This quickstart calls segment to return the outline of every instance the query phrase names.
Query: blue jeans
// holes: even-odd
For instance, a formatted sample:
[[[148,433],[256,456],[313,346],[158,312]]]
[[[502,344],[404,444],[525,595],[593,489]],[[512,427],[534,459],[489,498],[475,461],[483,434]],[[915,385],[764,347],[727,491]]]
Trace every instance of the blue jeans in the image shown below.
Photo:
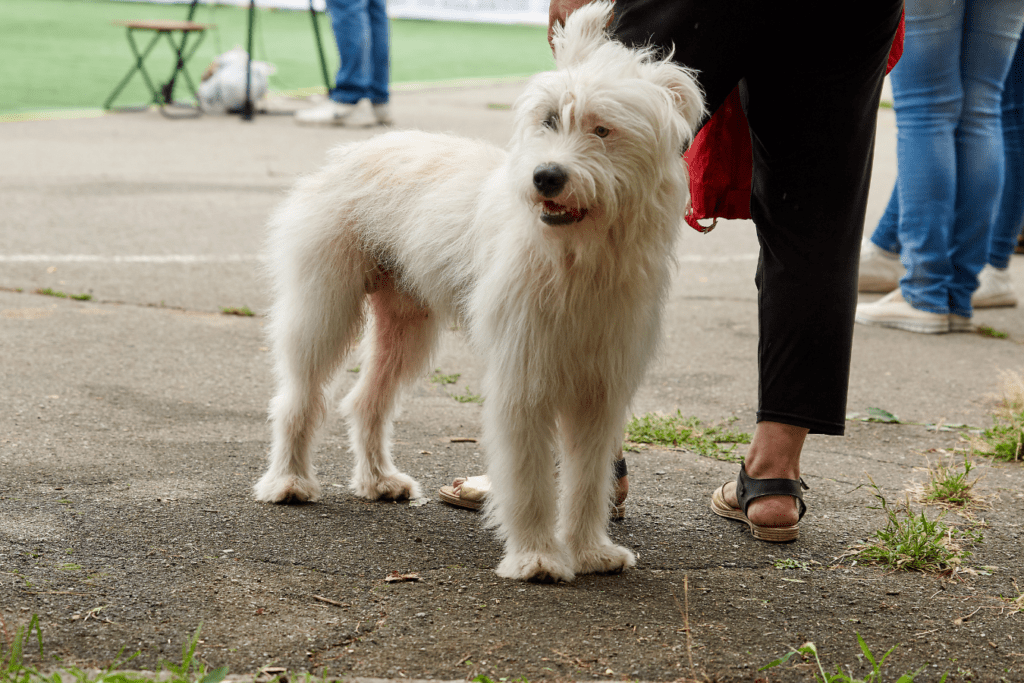
[[[992,233],[988,263],[997,268],[1008,268],[1010,256],[1014,250],[1024,217],[1024,40],[1020,40],[1005,84],[1002,102],[1002,116],[1005,168],[1004,187]]]
[[[339,103],[353,104],[364,98],[369,98],[373,104],[387,103],[389,99],[389,27],[385,7],[385,0],[325,0],[340,55],[340,67],[337,73],[335,86],[330,93],[331,99]]]
[[[902,296],[915,308],[935,313],[971,317],[971,297],[978,284],[977,275],[988,259],[991,230],[1004,182],[1004,158],[1001,113],[1002,89],[1024,25],[1024,6],[1017,0],[906,0],[906,38],[903,57],[891,74],[898,129],[897,145],[898,181],[892,198],[872,241],[890,251],[898,249],[907,273],[901,281]]]
[[[1004,270],[1008,266],[1024,221],[1024,40],[1020,40],[1004,86],[1001,117],[1003,132],[1004,164],[1004,186],[992,230],[987,263]],[[892,253],[900,253],[898,233],[899,210],[898,187],[894,187],[889,203],[871,238],[877,246]]]

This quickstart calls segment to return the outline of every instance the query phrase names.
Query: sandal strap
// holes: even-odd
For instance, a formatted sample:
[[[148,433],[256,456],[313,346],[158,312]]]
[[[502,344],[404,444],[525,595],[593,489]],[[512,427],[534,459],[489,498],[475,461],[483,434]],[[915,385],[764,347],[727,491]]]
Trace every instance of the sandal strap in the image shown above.
[[[619,458],[614,461],[614,475],[616,480],[620,479],[628,474],[628,471],[625,458]]]
[[[807,490],[810,488],[802,479],[794,480],[778,478],[772,479],[755,479],[748,476],[745,470],[745,465],[741,462],[741,469],[737,479],[736,488],[737,502],[745,516],[750,502],[757,498],[774,495],[789,495],[797,499],[799,511],[798,519],[802,519],[807,509],[802,497],[801,489]]]

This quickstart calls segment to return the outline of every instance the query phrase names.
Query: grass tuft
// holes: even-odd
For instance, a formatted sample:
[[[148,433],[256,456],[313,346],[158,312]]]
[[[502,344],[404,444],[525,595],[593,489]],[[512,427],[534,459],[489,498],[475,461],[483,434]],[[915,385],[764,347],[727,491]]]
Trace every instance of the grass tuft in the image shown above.
[[[775,559],[772,566],[778,570],[787,570],[792,569],[801,570],[807,572],[811,570],[811,565],[813,561],[808,562],[798,560],[794,558]]]
[[[247,317],[251,317],[256,314],[251,309],[246,306],[241,307],[221,307],[222,314],[229,315],[233,315]]]
[[[626,426],[626,440],[634,443],[687,448],[703,456],[726,461],[737,462],[742,459],[735,453],[735,445],[741,443],[750,443],[751,436],[746,433],[728,430],[724,424],[712,425],[705,425],[696,417],[684,418],[678,409],[675,415],[664,416],[655,414],[648,414],[638,417],[634,416]]]
[[[447,385],[456,383],[461,376],[461,373],[443,374],[440,369],[436,369],[429,379],[430,382],[442,385]]]
[[[463,394],[451,394],[451,397],[455,400],[461,403],[483,403],[484,401],[483,397],[479,394],[474,394],[468,386],[467,386]]]
[[[982,336],[991,338],[1004,339],[1009,338],[1009,334],[1003,331],[997,330],[989,326],[983,325],[979,325],[976,329],[976,333]]]
[[[205,663],[196,662],[195,653],[199,640],[201,624],[183,645],[181,664],[175,664],[168,661],[161,661],[158,673],[124,671],[123,667],[140,655],[138,651],[122,660],[123,648],[118,654],[113,663],[98,673],[88,673],[74,666],[63,667],[60,671],[45,674],[24,661],[25,646],[30,644],[34,633],[38,646],[39,659],[43,660],[44,652],[38,615],[33,615],[27,625],[17,628],[13,637],[6,643],[0,637],[0,683],[63,683],[69,678],[75,683],[148,683],[154,681],[165,683],[220,683],[229,674],[227,665],[210,671]],[[7,634],[5,627],[1,633]],[[0,619],[0,627],[4,626]]]
[[[940,504],[948,507],[965,508],[981,500],[972,490],[979,479],[969,480],[970,471],[973,467],[965,452],[962,471],[959,467],[953,465],[952,460],[946,465],[940,464],[933,466],[929,464],[929,482],[925,484],[922,494],[920,498],[921,502]]]
[[[34,290],[36,294],[55,297],[58,298],[68,298],[79,301],[88,301],[92,299],[92,295],[85,293],[74,295],[75,294],[70,294],[47,287]]]
[[[1020,612],[1024,613],[1024,593],[1017,584],[1016,580],[1014,578],[1013,583],[1015,591],[1018,595],[1014,597],[1003,598],[1007,602],[1008,602],[1014,612]]]
[[[976,452],[990,456],[995,460],[1015,462],[1024,461],[1024,375],[1018,372],[1008,371],[1002,373],[1001,382],[1002,395],[999,406],[993,417],[994,425],[990,428],[983,431],[979,440],[975,440]]]
[[[882,510],[886,516],[886,523],[883,529],[875,531],[871,539],[851,553],[857,560],[870,564],[880,565],[888,569],[953,574],[972,553],[962,547],[961,543],[977,543],[983,539],[980,533],[962,530],[942,521],[945,511],[933,520],[928,519],[924,511],[914,515],[908,499],[904,505],[890,506],[873,480],[870,485],[878,505],[869,508]]]
[[[807,642],[799,648],[790,650],[790,652],[759,669],[761,671],[785,664],[794,656],[798,656],[803,660],[813,659],[817,670],[814,674],[814,681],[826,683],[882,683],[882,668],[889,656],[895,651],[899,644],[893,646],[880,658],[876,658],[859,633],[856,633],[857,640],[865,659],[870,663],[872,670],[865,678],[856,678],[848,667],[845,673],[840,665],[836,665],[834,673],[827,672],[821,661],[816,647],[813,642]],[[896,679],[896,683],[912,683],[915,679],[928,665],[924,664],[916,670],[905,673]],[[948,676],[948,672],[943,675],[938,683],[943,683]]]

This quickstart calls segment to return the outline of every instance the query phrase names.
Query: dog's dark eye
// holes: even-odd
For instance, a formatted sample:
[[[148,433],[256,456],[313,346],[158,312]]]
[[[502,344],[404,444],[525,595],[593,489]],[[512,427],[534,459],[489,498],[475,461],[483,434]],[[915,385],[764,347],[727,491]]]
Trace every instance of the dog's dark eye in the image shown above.
[[[601,126],[597,126],[594,130],[594,134],[601,138],[605,138],[609,135],[610,131],[608,128]]]
[[[542,122],[543,126],[551,130],[557,130],[558,119],[558,115],[554,113],[550,113]]]

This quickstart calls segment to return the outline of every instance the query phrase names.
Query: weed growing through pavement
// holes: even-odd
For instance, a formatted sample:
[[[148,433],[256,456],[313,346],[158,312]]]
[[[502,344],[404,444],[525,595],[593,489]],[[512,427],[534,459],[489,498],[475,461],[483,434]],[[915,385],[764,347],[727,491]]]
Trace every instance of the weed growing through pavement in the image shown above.
[[[86,293],[75,295],[70,295],[64,292],[55,290],[51,288],[44,288],[40,289],[36,289],[35,292],[37,294],[59,298],[68,298],[79,301],[88,301],[92,299],[92,295]]]
[[[655,414],[648,414],[638,417],[634,416],[626,426],[626,440],[634,443],[678,447],[684,447],[706,457],[738,463],[742,458],[734,453],[736,443],[750,443],[751,438],[750,434],[730,430],[723,424],[713,425],[705,425],[696,417],[684,418],[678,409],[675,415],[664,416]],[[735,422],[734,418],[725,424]]]
[[[474,394],[468,386],[467,386],[463,394],[451,394],[452,398],[461,403],[483,403],[484,399],[480,394]]]
[[[1006,339],[1009,337],[1008,333],[993,328],[989,326],[981,325],[976,327],[976,331],[979,335],[992,338],[1002,339]]]
[[[206,664],[195,661],[195,652],[199,639],[201,624],[183,646],[181,665],[162,660],[157,673],[148,675],[141,672],[128,672],[120,670],[139,655],[138,651],[129,657],[122,660],[123,648],[119,653],[112,664],[98,673],[88,673],[72,665],[64,667],[58,672],[45,674],[24,662],[24,651],[26,646],[31,646],[33,638],[38,644],[39,659],[43,660],[44,652],[38,615],[33,615],[27,624],[16,629],[15,634],[6,641],[0,637],[0,683],[64,683],[69,677],[76,683],[129,683],[159,681],[163,683],[220,683],[228,674],[228,666],[208,671]],[[7,636],[6,627],[0,617],[0,631]]]
[[[882,668],[886,660],[899,645],[893,645],[880,659],[876,658],[862,637],[857,633],[858,644],[867,661],[872,665],[872,671],[864,678],[856,678],[848,666],[847,672],[843,672],[842,667],[837,663],[834,674],[826,671],[821,661],[816,647],[813,642],[809,642],[766,665],[759,670],[763,671],[787,663],[795,654],[802,659],[813,659],[818,671],[813,673],[815,682],[832,683],[882,683]],[[916,670],[902,674],[894,683],[912,683],[915,679],[928,665],[924,664]],[[943,683],[949,675],[945,672],[938,683]]]
[[[1017,597],[1006,597],[1001,598],[1008,603],[1013,613],[1020,612],[1024,613],[1024,593],[1017,584],[1016,579],[1013,580],[1014,589],[1017,594]]]
[[[886,523],[883,529],[875,531],[872,538],[866,543],[855,547],[854,551],[848,554],[865,563],[880,565],[890,569],[942,573],[955,573],[964,561],[972,555],[960,545],[961,542],[978,543],[983,539],[980,533],[959,529],[942,522],[945,511],[930,521],[923,510],[918,514],[914,514],[910,506],[909,497],[904,506],[890,506],[873,480],[870,485],[878,505],[869,508],[882,510],[886,516]]]
[[[939,504],[947,507],[966,508],[981,499],[973,492],[973,488],[980,478],[969,480],[969,476],[973,467],[965,451],[962,471],[958,466],[953,465],[952,460],[946,465],[940,464],[933,466],[929,463],[928,473],[930,481],[925,484],[920,498],[921,502]]]
[[[430,382],[442,385],[447,385],[456,383],[461,376],[461,373],[443,374],[440,369],[436,369],[429,379]]]
[[[811,563],[818,564],[812,561],[808,562],[802,561],[792,558],[775,559],[772,566],[778,570],[782,570],[795,569],[805,571],[811,571]]]
[[[1001,461],[1024,461],[1024,374],[1013,372],[1004,372],[1001,381],[1003,395],[998,408],[993,417],[994,424],[992,428],[983,431],[979,440],[974,443],[977,452]]]
[[[440,369],[436,369],[430,376],[428,380],[432,383],[441,385],[442,387],[455,384],[461,376],[461,373],[444,374]],[[447,394],[460,403],[483,403],[484,399],[480,394],[473,393],[470,387],[466,386],[464,392],[460,394]]]
[[[256,314],[247,306],[243,306],[241,307],[221,307],[222,314],[229,315],[233,315],[247,317],[252,317]]]

